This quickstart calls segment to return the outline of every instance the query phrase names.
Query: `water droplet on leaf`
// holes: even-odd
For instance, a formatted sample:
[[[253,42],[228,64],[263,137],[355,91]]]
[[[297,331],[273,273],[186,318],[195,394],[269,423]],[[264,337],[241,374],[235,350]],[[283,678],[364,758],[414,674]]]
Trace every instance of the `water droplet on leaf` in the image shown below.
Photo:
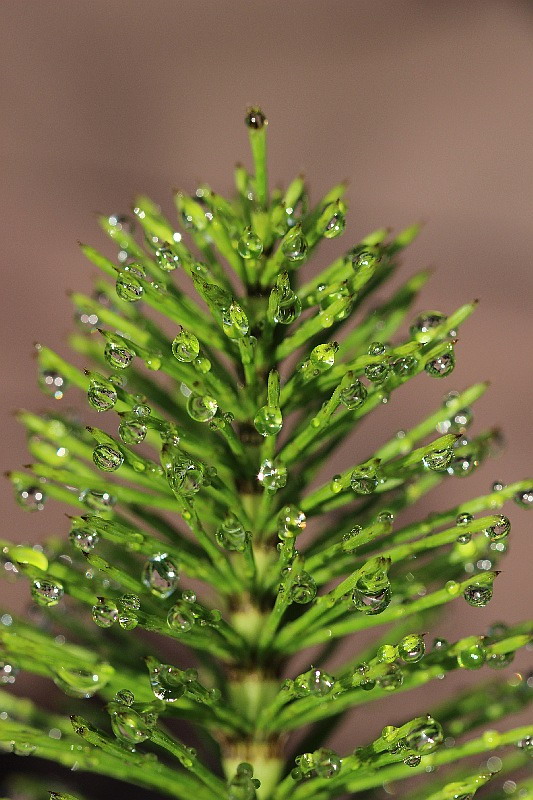
[[[313,578],[309,573],[302,571],[292,584],[290,590],[290,601],[299,604],[305,604],[310,602],[315,598],[317,591],[317,586]]]
[[[362,382],[357,379],[340,391],[340,400],[349,410],[353,410],[363,405],[367,397],[368,391]]]
[[[273,406],[265,405],[259,409],[254,419],[254,425],[257,431],[263,436],[276,435],[281,429],[283,424],[283,420],[281,412],[279,408]]]
[[[451,352],[444,353],[427,362],[425,366],[425,370],[431,377],[445,377],[451,373],[455,366],[455,357],[452,350]]]
[[[284,465],[270,459],[265,459],[262,463],[257,477],[260,484],[269,491],[275,492],[286,485],[287,477],[287,471]]]
[[[124,461],[123,454],[106,444],[100,444],[93,450],[93,461],[96,466],[103,471],[110,472],[118,470],[122,465]]]
[[[117,401],[117,394],[113,385],[111,382],[98,379],[91,379],[87,394],[89,403],[96,411],[101,412],[112,409]]]
[[[178,566],[170,559],[166,553],[161,553],[149,559],[143,569],[141,577],[143,583],[151,592],[155,596],[161,599],[165,599],[171,595],[177,587],[179,578]]]
[[[218,403],[214,398],[208,395],[201,395],[192,393],[188,398],[187,403],[187,411],[191,418],[198,422],[207,422],[213,419],[217,412],[218,408]]]
[[[134,352],[112,341],[108,341],[105,346],[104,353],[104,357],[108,364],[114,369],[125,369],[129,367],[135,355]]]
[[[259,258],[263,250],[263,244],[261,240],[250,228],[246,228],[242,235],[238,241],[237,248],[239,255],[246,260]]]
[[[63,586],[59,583],[44,579],[33,580],[31,587],[31,594],[32,598],[37,605],[44,607],[52,607],[58,604],[63,596],[64,592]]]
[[[98,598],[98,602],[92,607],[92,618],[96,625],[103,628],[110,628],[118,619],[118,609],[116,605],[113,601],[102,598]]]
[[[483,607],[487,605],[493,596],[493,590],[491,585],[473,583],[466,587],[464,591],[464,597],[468,604],[474,607]]]
[[[174,356],[178,361],[186,363],[191,362],[198,357],[200,349],[199,341],[195,335],[183,329],[182,329],[173,340],[172,345],[172,352]]]
[[[233,551],[244,551],[248,539],[248,535],[240,521],[233,514],[229,514],[223,521],[216,531],[215,536],[218,543],[223,548]]]

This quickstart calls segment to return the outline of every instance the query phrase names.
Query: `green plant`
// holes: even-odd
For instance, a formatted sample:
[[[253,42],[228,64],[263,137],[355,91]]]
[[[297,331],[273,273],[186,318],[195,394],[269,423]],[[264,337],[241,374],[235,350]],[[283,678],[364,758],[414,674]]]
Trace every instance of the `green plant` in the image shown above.
[[[100,223],[120,250],[115,262],[85,244],[81,250],[111,280],[97,281],[94,296],[72,294],[79,324],[70,344],[93,368],[80,370],[44,346],[37,346],[42,389],[59,400],[69,384],[82,390],[110,432],[55,411],[40,417],[24,410],[17,415],[28,431],[33,464],[10,475],[22,507],[40,510],[48,497],[72,507],[70,544],[54,538],[38,549],[2,542],[6,567],[29,578],[40,621],[3,616],[0,631],[4,683],[10,683],[18,667],[51,679],[66,693],[71,720],[2,691],[0,741],[7,748],[140,785],[172,798],[206,800],[323,800],[348,794],[379,798],[382,785],[497,749],[499,754],[483,764],[429,775],[422,786],[409,784],[409,798],[471,798],[498,768],[504,774],[524,764],[532,748],[532,726],[497,733],[483,730],[528,703],[532,681],[520,676],[480,683],[423,717],[404,718],[342,758],[327,747],[327,738],[348,710],[424,684],[454,669],[504,668],[531,639],[532,623],[493,626],[486,635],[424,644],[438,609],[454,599],[483,607],[490,599],[511,524],[500,508],[511,498],[524,508],[533,502],[532,481],[493,486],[491,493],[402,526],[394,518],[443,481],[471,472],[490,452],[494,431],[466,438],[473,403],[486,391],[483,383],[452,394],[424,421],[379,446],[374,454],[316,487],[309,487],[330,455],[363,418],[408,380],[446,377],[453,370],[455,330],[473,313],[469,303],[448,316],[432,311],[416,317],[405,340],[391,344],[429,274],[417,273],[371,311],[364,302],[395,273],[400,253],[418,233],[416,225],[391,239],[386,229],[372,233],[318,275],[298,284],[298,271],[322,241],[342,235],[345,225],[344,185],[334,187],[318,205],[309,208],[305,181],[298,176],[285,191],[268,191],[266,161],[266,120],[257,108],[246,116],[255,170],[235,169],[236,197],[228,201],[203,185],[192,198],[181,192],[174,195],[180,222],[192,245],[148,198],[137,198],[133,219],[113,215]],[[329,675],[328,658],[347,635],[386,624],[371,644]],[[201,755],[185,745],[170,729],[177,718],[197,726]],[[286,678],[289,658],[313,646],[312,667]],[[299,757],[286,756],[287,735],[307,725]],[[183,643],[195,654],[197,669],[183,668],[184,651],[174,645]],[[315,536],[299,538],[309,519],[317,522]],[[178,287],[173,271],[188,280],[188,291]],[[532,796],[527,781],[518,796]],[[441,748],[445,735],[459,741]]]

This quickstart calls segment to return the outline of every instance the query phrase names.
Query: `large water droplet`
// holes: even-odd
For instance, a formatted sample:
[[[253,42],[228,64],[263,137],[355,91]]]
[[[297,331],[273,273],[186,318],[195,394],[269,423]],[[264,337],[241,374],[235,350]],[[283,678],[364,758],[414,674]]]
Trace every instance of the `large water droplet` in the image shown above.
[[[314,770],[319,778],[324,778],[328,779],[333,777],[340,771],[342,762],[339,756],[332,750],[325,748],[321,748],[314,752],[313,755]]]
[[[453,455],[453,450],[450,448],[445,448],[443,449],[438,449],[430,451],[423,456],[423,463],[425,467],[435,471],[442,471],[446,469],[450,463]]]
[[[330,369],[334,365],[335,359],[335,355],[338,349],[338,345],[335,341],[317,346],[310,352],[309,360],[312,367],[320,372],[324,372]]]
[[[185,694],[186,682],[183,671],[171,665],[157,663],[151,659],[148,664],[149,668],[150,685],[155,696],[160,700],[169,703],[173,703]]]
[[[302,309],[302,305],[300,300],[296,294],[291,291],[286,291],[280,297],[273,318],[275,323],[279,324],[288,325],[295,321],[300,316]]]
[[[246,228],[242,235],[238,241],[237,248],[239,255],[246,260],[259,258],[263,250],[263,244],[261,240],[250,228]]]
[[[177,565],[170,559],[166,553],[161,553],[148,560],[143,569],[141,578],[144,585],[150,590],[152,594],[161,599],[165,599],[171,595],[177,587],[179,578],[179,573]]]
[[[444,739],[443,731],[441,726],[437,721],[430,717],[408,733],[405,737],[405,743],[409,749],[413,750],[420,755],[425,755],[434,752]]]
[[[192,460],[185,457],[177,457],[172,459],[166,469],[167,479],[173,491],[186,497],[191,497],[199,491],[205,480],[205,474],[203,468]]]
[[[344,213],[337,203],[333,203],[328,206],[321,218],[331,212],[331,216],[327,219],[321,232],[325,238],[331,239],[339,236],[344,232],[346,225],[346,218]]]
[[[427,362],[425,366],[425,371],[433,377],[445,377],[451,373],[455,366],[455,357],[453,351],[444,353]]]
[[[270,459],[265,459],[262,463],[257,477],[260,484],[266,489],[274,492],[286,485],[287,477],[287,471],[285,466],[279,462],[274,461]]]
[[[378,480],[375,468],[369,465],[361,465],[353,470],[350,477],[350,485],[353,491],[357,494],[361,494],[365,495],[374,492],[378,485]]]
[[[493,596],[493,590],[491,585],[474,583],[467,586],[464,591],[464,597],[468,604],[475,607],[483,607],[487,605]]]
[[[326,311],[332,304],[340,300],[346,299],[350,297],[350,293],[345,284],[322,296],[320,300],[320,307],[322,311]],[[337,312],[331,320],[330,324],[336,321],[338,322],[347,318],[351,312],[353,303],[348,303],[344,308]]]
[[[101,444],[96,446],[93,452],[93,461],[96,466],[103,471],[110,472],[116,471],[122,466],[124,459],[122,453],[116,450],[109,445],[105,444]]]
[[[383,383],[388,376],[390,371],[390,365],[387,359],[384,359],[367,365],[364,370],[366,378],[374,383]]]
[[[410,332],[411,336],[422,343],[428,343],[431,339],[431,331],[446,321],[447,317],[442,313],[435,311],[429,311],[421,314],[416,318],[410,328]]]
[[[99,597],[97,602],[92,609],[92,617],[95,624],[102,628],[109,628],[118,621],[118,609],[116,604],[111,600]]]
[[[240,521],[231,513],[223,521],[218,528],[215,535],[218,543],[223,548],[234,551],[244,551],[248,539],[248,535]]]
[[[392,597],[390,587],[388,586],[383,589],[371,592],[363,588],[361,589],[356,588],[352,593],[352,600],[356,609],[366,614],[371,615],[382,613],[389,605]]]
[[[166,272],[172,271],[180,265],[179,258],[167,244],[165,246],[157,248],[155,251],[155,258],[157,263],[162,270]]]
[[[105,491],[100,491],[85,489],[79,494],[79,500],[89,509],[102,512],[107,511],[114,507],[117,501],[116,497]]]
[[[310,574],[304,571],[302,571],[294,581],[291,586],[290,591],[290,601],[299,604],[305,604],[310,602],[315,598],[317,591],[317,587],[316,583]]]
[[[351,264],[355,272],[362,268],[371,268],[381,261],[381,252],[378,247],[369,245],[359,245],[350,250],[345,257],[345,261]]]
[[[59,582],[42,579],[33,580],[31,587],[31,596],[35,603],[43,607],[52,607],[58,604],[63,596],[64,592],[63,586]]]
[[[308,248],[307,240],[302,233],[299,224],[289,231],[284,240],[281,246],[281,250],[285,258],[288,261],[292,263],[298,263],[304,260],[307,254]]]
[[[90,382],[87,395],[89,403],[96,411],[101,412],[112,409],[117,401],[117,394],[113,385],[111,382],[93,378]]]
[[[182,329],[173,340],[172,345],[172,352],[174,356],[178,361],[187,363],[194,361],[194,359],[198,357],[200,350],[199,341],[195,335],[183,329]]]
[[[144,715],[139,713],[132,708],[126,706],[113,711],[110,716],[112,729],[116,737],[121,741],[130,746],[138,744],[148,739],[153,729],[155,722],[151,715]]]
[[[402,671],[396,664],[391,664],[386,672],[376,678],[376,683],[378,687],[388,692],[392,692],[399,688],[403,684],[404,676]]]
[[[86,699],[91,697],[108,683],[114,673],[113,667],[108,664],[99,664],[90,669],[80,669],[72,668],[61,665],[55,669],[53,679],[55,684],[67,695],[73,697]]]
[[[143,277],[143,273],[138,271],[138,269],[133,267],[126,267],[118,276],[116,282],[116,294],[123,300],[129,302],[137,302],[142,298],[144,291],[142,284],[138,277]]]
[[[58,372],[54,370],[47,369],[45,370],[40,370],[38,382],[40,387],[44,393],[49,395],[56,399],[62,399],[66,390],[68,387],[68,382],[66,378]]]
[[[368,393],[366,388],[360,380],[357,379],[341,390],[340,395],[340,400],[349,410],[353,410],[364,404]]]
[[[278,523],[278,535],[280,539],[286,539],[293,538],[299,534],[306,526],[306,516],[300,509],[292,505],[287,505],[280,511],[277,519]]]
[[[480,643],[474,643],[461,650],[457,656],[457,661],[460,667],[471,670],[480,669],[485,664],[487,656],[487,652],[484,646]]]
[[[189,395],[187,402],[187,411],[193,420],[200,422],[208,422],[216,415],[218,408],[218,403],[214,398],[208,395],[201,395],[193,393]]]
[[[98,533],[95,529],[88,526],[84,526],[82,527],[74,527],[69,534],[69,541],[79,550],[86,553],[92,551],[100,539]]]
[[[104,355],[106,362],[114,369],[124,369],[129,367],[135,355],[134,352],[124,346],[112,341],[108,341],[105,346]]]
[[[422,659],[425,653],[425,644],[422,636],[415,634],[411,634],[404,637],[399,644],[398,649],[399,656],[407,663],[415,663]]]
[[[125,444],[132,445],[140,444],[146,438],[147,432],[147,426],[139,419],[132,415],[124,418],[121,422],[118,429],[119,437]]]
[[[400,378],[411,376],[415,373],[418,365],[418,362],[416,358],[412,356],[404,356],[395,360],[391,365],[393,372]]]
[[[229,783],[228,788],[228,800],[253,800],[257,797],[256,793],[256,789],[260,785],[259,781],[253,778],[253,768],[250,764],[243,762],[237,766],[236,774]]]
[[[484,533],[490,540],[496,541],[507,537],[511,528],[510,520],[505,515],[500,515],[497,521],[492,525],[485,529]]]
[[[32,485],[26,487],[16,488],[15,496],[18,504],[20,506],[26,511],[34,512],[43,510],[46,499],[46,495],[43,489],[37,485]]]
[[[261,109],[256,107],[251,107],[247,112],[245,119],[245,123],[248,128],[255,130],[261,129],[268,124],[268,121]]]
[[[279,408],[273,406],[265,405],[259,409],[254,419],[254,425],[257,431],[263,436],[276,435],[281,429],[283,424],[283,420],[281,412]]]
[[[249,322],[246,314],[239,304],[233,301],[229,307],[222,313],[222,325],[224,333],[231,339],[239,339],[245,337],[249,330]]]

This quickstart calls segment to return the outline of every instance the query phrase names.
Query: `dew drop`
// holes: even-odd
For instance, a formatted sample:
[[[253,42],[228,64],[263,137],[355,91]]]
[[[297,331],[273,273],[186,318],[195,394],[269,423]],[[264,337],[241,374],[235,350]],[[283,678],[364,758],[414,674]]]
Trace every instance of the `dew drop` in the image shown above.
[[[523,508],[533,508],[533,487],[526,490],[522,490],[516,493],[513,498],[514,502],[518,505]]]
[[[322,230],[322,234],[325,238],[330,239],[336,238],[344,232],[346,225],[346,218],[344,212],[339,207],[339,203],[333,203],[325,209],[321,219],[331,213],[331,216],[326,221]]]
[[[320,302],[320,307],[322,311],[326,311],[332,304],[340,300],[350,298],[350,292],[346,286],[343,285],[321,297]],[[347,318],[351,312],[353,303],[349,303],[331,318],[330,325],[334,322],[339,322]]]
[[[68,387],[68,382],[65,377],[55,370],[48,370],[40,370],[38,382],[40,387],[44,393],[58,400],[63,398],[65,392]]]
[[[101,444],[96,446],[93,452],[93,463],[101,470],[107,472],[113,472],[119,469],[122,465],[124,461],[123,454],[106,444]]]
[[[141,274],[137,277],[138,270],[127,266],[118,276],[116,282],[116,294],[123,300],[129,302],[137,302],[143,297],[144,290],[139,277],[145,277]]]
[[[243,551],[247,545],[248,535],[241,522],[232,514],[228,514],[216,531],[215,537],[219,545],[227,550],[236,551]]]
[[[378,485],[378,480],[375,468],[367,465],[363,465],[353,470],[350,477],[350,485],[353,491],[357,494],[361,494],[366,495],[374,492]]]
[[[324,748],[321,748],[314,752],[313,755],[314,770],[319,778],[324,778],[328,779],[333,777],[340,771],[342,762],[339,756],[332,750]]]
[[[239,304],[233,301],[228,309],[224,310],[222,317],[222,327],[225,334],[231,339],[240,339],[247,335],[249,330],[249,322],[246,314]]]
[[[493,541],[496,541],[508,537],[511,527],[510,521],[505,515],[500,515],[497,522],[485,529],[484,534]]]
[[[107,363],[114,369],[125,369],[130,366],[135,355],[132,351],[127,348],[112,341],[108,341],[105,346],[104,353],[104,357]]]
[[[468,604],[474,607],[485,607],[490,601],[493,595],[493,590],[491,585],[487,585],[476,583],[474,583],[467,586],[464,591],[464,598]]]
[[[389,692],[396,691],[403,683],[404,676],[402,671],[395,665],[391,663],[386,673],[377,677],[376,679],[376,683],[379,688]]]
[[[172,352],[174,356],[178,361],[186,363],[192,362],[199,356],[200,348],[199,341],[195,335],[183,329],[182,329],[173,340],[172,345]]]
[[[398,648],[399,656],[407,663],[415,663],[421,660],[425,653],[425,644],[422,636],[416,634],[412,634],[404,637],[399,644]]]
[[[405,737],[405,743],[408,748],[420,755],[425,755],[434,752],[444,739],[443,731],[441,726],[437,721],[429,716],[424,722],[409,732]]]
[[[360,380],[356,379],[340,392],[340,401],[350,410],[356,409],[363,405],[367,397],[368,392],[365,386]]]
[[[385,644],[379,648],[376,654],[377,659],[381,662],[386,663],[393,663],[398,656],[398,649],[395,645]]]
[[[487,652],[484,646],[480,643],[474,643],[460,651],[456,658],[459,666],[465,669],[472,670],[480,669],[485,664],[487,656]]]
[[[79,669],[66,667],[61,665],[54,670],[53,681],[67,696],[83,699],[89,698],[106,686],[114,673],[113,667],[108,664],[100,664],[91,669]]]
[[[278,526],[278,535],[280,539],[288,539],[293,538],[303,531],[306,526],[306,516],[300,509],[293,505],[287,505],[279,513],[277,520]]]
[[[452,350],[451,352],[444,353],[427,362],[425,366],[425,370],[431,377],[445,377],[451,373],[455,366],[455,357]]]
[[[118,620],[119,626],[124,630],[133,630],[138,626],[139,622],[138,617],[134,614],[130,612],[120,611],[119,613]]]
[[[63,586],[59,583],[44,579],[38,579],[33,581],[31,588],[31,596],[35,603],[42,607],[52,607],[57,605],[63,596],[64,592]]]
[[[87,395],[89,403],[96,411],[101,412],[109,410],[113,408],[117,401],[117,392],[111,382],[93,378],[90,382]]]
[[[390,369],[390,363],[384,359],[381,361],[369,364],[364,368],[365,375],[372,383],[383,383],[388,376]]]
[[[453,454],[453,450],[450,448],[439,449],[433,450],[425,454],[422,460],[425,467],[434,471],[442,471],[446,469],[452,460]]]
[[[119,437],[125,444],[132,445],[139,444],[145,440],[147,433],[147,426],[140,420],[131,415],[123,419],[120,424],[118,429]]]
[[[286,260],[292,263],[298,263],[304,260],[307,254],[308,248],[308,244],[306,238],[302,233],[299,225],[297,225],[288,232],[281,246],[281,250]]]
[[[428,343],[431,339],[431,331],[446,321],[447,317],[443,314],[437,311],[429,311],[421,314],[416,318],[410,328],[410,333],[413,338],[422,343]]]
[[[257,130],[261,129],[268,124],[268,121],[260,108],[254,107],[249,109],[246,115],[245,119],[245,123],[247,127],[253,130]]]
[[[115,696],[115,701],[120,704],[127,706],[131,706],[135,700],[133,692],[127,689],[122,689],[117,692]]]
[[[260,257],[263,251],[263,244],[260,238],[249,228],[247,227],[238,241],[237,250],[240,256],[245,259],[256,259]]]
[[[218,403],[214,398],[208,395],[201,395],[193,393],[188,397],[187,404],[187,412],[192,419],[198,422],[207,422],[213,419],[217,412],[218,408]]]
[[[186,688],[186,684],[183,671],[171,665],[155,663],[150,659],[149,668],[150,685],[155,696],[160,700],[169,703],[173,703],[184,695]]]
[[[479,465],[479,461],[474,454],[468,452],[467,454],[453,455],[451,460],[447,468],[447,473],[456,477],[466,477],[473,472],[474,469]]]
[[[46,495],[44,491],[40,486],[31,485],[29,486],[16,489],[15,495],[18,505],[26,511],[34,512],[43,510],[46,499]]]
[[[168,272],[175,270],[180,265],[179,258],[168,245],[155,249],[155,258],[158,265],[163,271]]]
[[[91,552],[99,541],[99,536],[96,530],[88,526],[82,527],[74,527],[69,534],[69,540],[74,547],[84,553]]]
[[[406,356],[396,359],[391,365],[393,372],[400,378],[413,375],[416,371],[418,366],[418,362],[416,358],[412,356]]]
[[[302,571],[292,584],[289,593],[290,601],[299,604],[305,604],[310,602],[315,598],[317,591],[317,584],[309,573]]]
[[[381,253],[378,247],[369,245],[360,245],[351,249],[347,254],[345,258],[346,262],[351,264],[354,271],[371,268],[373,267],[381,261]]]
[[[99,491],[84,489],[79,496],[79,500],[88,508],[94,511],[99,511],[104,512],[109,510],[114,507],[117,501],[115,497],[106,491]]]
[[[403,763],[407,766],[413,768],[418,766],[421,762],[421,756],[417,755],[411,755],[403,759]]]
[[[124,610],[133,611],[138,611],[141,606],[141,602],[139,597],[135,594],[131,593],[127,593],[122,596],[119,601],[121,606]]]
[[[118,609],[115,603],[111,600],[100,597],[92,609],[92,618],[96,625],[102,628],[110,628],[118,619]]]
[[[458,526],[465,526],[471,523],[474,519],[473,515],[466,513],[461,513],[456,517],[455,524]]]
[[[296,294],[289,288],[283,291],[280,296],[273,316],[274,323],[288,325],[295,321],[300,316],[302,309],[302,305],[300,300]]]
[[[257,431],[263,436],[275,435],[281,430],[283,423],[282,415],[280,409],[274,406],[265,405],[259,409],[254,419],[254,425]]]
[[[270,459],[265,459],[262,463],[257,477],[260,484],[269,491],[274,492],[286,485],[287,479],[287,471],[285,466],[279,462],[274,461]]]
[[[166,599],[174,592],[177,587],[179,578],[179,570],[175,563],[170,559],[166,553],[161,553],[154,556],[148,560],[143,569],[141,577],[143,583],[151,592],[155,596],[161,599]]]
[[[140,714],[132,708],[126,706],[113,711],[110,716],[111,724],[115,736],[121,741],[129,746],[138,744],[148,739],[150,736],[155,723],[155,718],[152,725],[151,715],[144,715]]]

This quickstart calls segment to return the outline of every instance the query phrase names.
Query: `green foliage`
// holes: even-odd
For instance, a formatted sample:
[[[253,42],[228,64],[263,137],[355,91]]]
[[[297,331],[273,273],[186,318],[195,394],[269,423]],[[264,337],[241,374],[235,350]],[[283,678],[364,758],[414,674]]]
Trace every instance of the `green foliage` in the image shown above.
[[[452,671],[506,667],[531,639],[533,624],[495,625],[483,635],[425,642],[440,607],[452,601],[479,607],[489,603],[512,524],[500,511],[510,499],[525,509],[533,502],[532,480],[494,486],[488,494],[406,524],[396,518],[438,484],[471,473],[490,453],[497,434],[490,430],[466,437],[474,403],[488,387],[482,383],[447,395],[443,405],[414,427],[382,443],[343,472],[316,484],[330,456],[357,424],[407,381],[445,377],[453,371],[455,333],[475,309],[470,303],[447,315],[433,311],[416,316],[404,338],[399,332],[429,274],[420,271],[370,310],[366,300],[396,272],[400,253],[418,233],[417,225],[393,237],[384,229],[370,234],[316,276],[302,281],[298,274],[320,244],[342,235],[345,225],[344,185],[335,186],[316,206],[310,206],[305,181],[298,176],[285,191],[269,191],[266,161],[266,118],[255,108],[246,117],[254,163],[252,175],[241,165],[235,171],[236,196],[228,201],[203,184],[193,196],[174,195],[181,231],[146,196],[137,198],[132,217],[110,216],[99,221],[120,251],[114,261],[86,244],[81,250],[104,274],[91,296],[73,293],[77,326],[70,343],[90,367],[80,370],[44,346],[37,346],[41,388],[58,401],[74,387],[85,393],[94,421],[88,427],[61,409],[41,416],[21,410],[33,463],[11,476],[21,507],[41,511],[49,499],[69,505],[70,541],[52,539],[42,548],[1,543],[6,570],[27,577],[38,616],[20,620],[4,612],[0,626],[2,682],[11,685],[19,668],[51,680],[68,698],[62,705],[71,717],[50,713],[4,690],[0,696],[0,741],[6,750],[47,758],[69,768],[99,773],[176,798],[204,800],[327,800],[349,793],[377,799],[384,784],[422,774],[427,782],[408,786],[405,796],[442,800],[471,798],[496,771],[505,774],[524,765],[533,748],[532,726],[494,732],[498,720],[530,702],[533,679],[515,674],[496,681],[481,679],[473,688],[420,718],[405,714],[373,741],[360,741],[355,752],[338,754],[327,747],[329,734],[350,709],[423,685]],[[348,635],[387,624],[365,647],[330,675],[327,660]],[[191,722],[198,730],[199,753],[173,734],[175,719]],[[313,664],[300,674],[291,673],[289,659],[315,645]],[[307,727],[297,758],[287,756],[286,735]],[[481,768],[459,762],[498,750]],[[184,667],[184,650],[173,645],[185,645],[195,656],[197,668]],[[517,796],[531,797],[531,784],[523,783]],[[315,536],[302,536],[308,520],[314,522]],[[457,762],[455,769],[441,776],[438,766]],[[42,787],[26,789],[28,797],[42,797]],[[51,798],[71,800],[59,790]]]

